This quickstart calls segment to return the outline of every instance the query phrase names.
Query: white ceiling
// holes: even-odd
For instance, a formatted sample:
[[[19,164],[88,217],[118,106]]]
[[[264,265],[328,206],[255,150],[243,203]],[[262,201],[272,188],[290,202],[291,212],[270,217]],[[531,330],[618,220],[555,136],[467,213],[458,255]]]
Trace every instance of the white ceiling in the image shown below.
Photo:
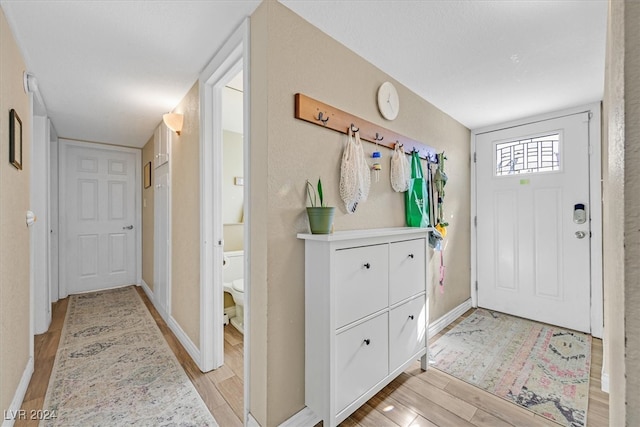
[[[443,1],[337,0],[280,0],[288,7],[471,129],[600,100],[603,93],[607,0],[485,0]],[[23,52],[29,71],[35,75],[50,117],[60,137],[141,147],[149,138],[164,112],[173,109],[195,82],[199,73],[227,37],[259,4],[259,0],[129,0],[40,1],[18,0],[0,0],[1,5]]]

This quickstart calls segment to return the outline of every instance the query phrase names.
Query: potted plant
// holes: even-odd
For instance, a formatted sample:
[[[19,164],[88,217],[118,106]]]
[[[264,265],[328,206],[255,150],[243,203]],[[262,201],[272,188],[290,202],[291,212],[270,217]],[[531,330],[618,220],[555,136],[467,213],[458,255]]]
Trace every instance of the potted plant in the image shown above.
[[[329,234],[332,232],[335,209],[334,207],[327,207],[324,197],[321,179],[319,179],[317,185],[317,191],[314,187],[307,179],[306,183],[306,187],[308,199],[311,206],[306,208],[308,216],[310,228],[312,234]]]

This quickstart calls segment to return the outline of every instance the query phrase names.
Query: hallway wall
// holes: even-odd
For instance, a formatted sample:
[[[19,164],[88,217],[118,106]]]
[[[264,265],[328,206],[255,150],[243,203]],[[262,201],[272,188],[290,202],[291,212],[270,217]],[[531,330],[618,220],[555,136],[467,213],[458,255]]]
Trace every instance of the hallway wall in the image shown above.
[[[329,205],[336,206],[335,230],[404,226],[404,195],[391,190],[389,175],[391,150],[381,148],[383,169],[378,183],[373,182],[368,201],[361,204],[355,214],[347,214],[339,196],[339,174],[344,136],[294,118],[294,94],[300,92],[446,152],[448,181],[445,210],[450,226],[444,263],[449,267],[444,296],[436,292],[438,258],[429,250],[431,258],[428,285],[430,300],[430,319],[436,319],[470,297],[470,131],[396,81],[277,2],[265,1],[251,17],[251,299],[251,412],[262,426],[276,426],[304,407],[304,242],[295,237],[298,232],[307,232],[305,180],[322,178]],[[384,121],[376,108],[376,90],[386,80],[393,81],[398,90],[401,104],[399,117],[394,122]],[[365,153],[369,158],[376,145],[364,142]]]
[[[0,410],[7,410],[10,406],[29,360],[31,350],[30,313],[30,259],[29,244],[30,234],[25,222],[25,213],[29,208],[30,192],[31,142],[31,125],[29,96],[23,91],[23,73],[26,68],[22,55],[12,34],[3,12],[0,7],[0,146],[0,239]],[[14,108],[22,121],[22,170],[17,169],[9,163],[9,110]]]
[[[171,201],[172,229],[171,314],[196,346],[200,349],[200,195],[199,140],[200,136],[199,99],[199,85],[197,81],[173,112],[184,114],[184,125],[180,136],[171,132]]]

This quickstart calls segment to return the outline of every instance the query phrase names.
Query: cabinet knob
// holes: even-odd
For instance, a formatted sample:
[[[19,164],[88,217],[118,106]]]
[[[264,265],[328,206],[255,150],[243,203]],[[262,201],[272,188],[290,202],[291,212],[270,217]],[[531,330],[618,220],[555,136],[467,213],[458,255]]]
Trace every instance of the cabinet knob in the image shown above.
[[[407,256],[412,259],[414,258],[414,253],[413,255],[412,253]]]
[[[410,315],[407,317],[411,320],[415,319],[414,318],[414,315]]]
[[[371,266],[370,263],[365,263],[364,266],[366,269],[370,269]]]
[[[364,341],[363,341],[366,345],[370,345],[371,340],[369,339],[364,339]]]

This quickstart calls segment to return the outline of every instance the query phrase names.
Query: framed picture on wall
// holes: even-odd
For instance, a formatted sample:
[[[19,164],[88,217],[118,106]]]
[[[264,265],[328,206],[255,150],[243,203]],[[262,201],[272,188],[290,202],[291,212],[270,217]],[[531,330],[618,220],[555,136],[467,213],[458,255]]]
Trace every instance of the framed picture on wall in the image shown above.
[[[150,187],[151,185],[151,162],[147,162],[144,167],[144,187],[145,189]]]
[[[18,115],[14,109],[10,109],[9,134],[9,160],[11,164],[19,170],[22,170],[22,123]]]

